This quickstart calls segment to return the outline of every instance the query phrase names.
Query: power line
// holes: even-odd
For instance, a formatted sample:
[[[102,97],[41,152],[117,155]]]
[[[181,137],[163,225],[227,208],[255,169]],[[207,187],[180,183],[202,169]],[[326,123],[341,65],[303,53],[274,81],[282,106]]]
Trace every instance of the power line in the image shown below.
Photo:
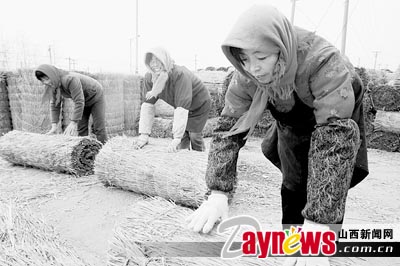
[[[322,16],[314,30],[317,30],[321,24],[322,22],[325,18],[330,10],[331,7],[335,0],[331,0],[331,1],[326,10],[323,16]]]

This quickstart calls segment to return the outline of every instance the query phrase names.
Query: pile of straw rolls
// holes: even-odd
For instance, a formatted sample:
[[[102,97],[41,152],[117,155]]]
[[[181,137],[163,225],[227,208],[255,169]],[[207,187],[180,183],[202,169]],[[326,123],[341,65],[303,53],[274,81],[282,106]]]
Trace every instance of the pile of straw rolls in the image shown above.
[[[172,119],[172,118],[174,114],[174,107],[170,105],[163,100],[162,99],[158,99],[156,103],[154,104],[155,106],[155,117],[167,118]]]
[[[106,105],[105,117],[106,123],[106,131],[109,136],[113,136],[115,135],[122,134],[124,130],[124,96],[123,79],[106,75],[101,75],[103,76],[99,76],[98,80],[102,85],[104,90],[104,94]]]
[[[150,136],[154,138],[172,138],[172,136],[173,118],[169,118],[155,117],[153,121],[153,125],[151,131]]]
[[[110,247],[108,253],[108,261],[107,265],[112,266],[155,265],[161,265],[175,266],[187,265],[194,266],[207,265],[214,266],[242,265],[247,266],[265,265],[265,261],[255,258],[242,258],[227,260],[220,258],[220,251],[223,245],[228,239],[230,235],[228,232],[219,234],[213,231],[209,234],[201,234],[190,231],[187,227],[185,220],[189,215],[193,213],[191,209],[179,206],[162,198],[156,197],[146,199],[139,201],[127,212],[128,214],[124,220],[115,226],[114,235],[110,243]],[[269,265],[279,265],[274,258],[269,258]]]
[[[185,150],[180,151],[176,153],[168,153],[166,145],[153,144],[156,139],[150,139],[150,143],[139,150],[134,150],[134,143],[136,138],[122,136],[118,136],[109,140],[103,147],[96,158],[95,165],[95,173],[101,182],[108,186],[112,186],[150,196],[159,196],[182,205],[196,207],[201,204],[207,191],[204,179],[207,161],[207,153]]]
[[[374,106],[377,110],[390,111],[400,111],[400,88],[395,88],[397,87],[387,85],[383,85],[372,89],[370,92]]]
[[[224,104],[224,98],[230,81],[232,77],[233,73],[232,71],[228,72],[218,71],[201,71],[193,73],[201,79],[208,90],[210,94],[212,103],[209,118],[211,118],[219,116],[223,108]]]
[[[80,266],[90,265],[79,257],[75,250],[59,237],[52,227],[49,226],[41,220],[35,217],[29,209],[19,206],[2,204],[0,201],[0,239],[1,243],[0,248],[0,265],[27,266],[25,265],[36,266],[50,265],[57,266],[69,265]]]
[[[14,164],[33,167],[56,172],[67,173],[79,176],[85,176],[93,173],[94,163],[95,158],[101,148],[101,143],[94,139],[87,137],[76,137],[61,135],[46,135],[13,130],[0,137],[0,156],[4,159]]]
[[[37,133],[45,133],[51,128],[50,111],[50,104],[47,102],[42,103],[42,99],[45,89],[43,85],[35,78],[32,70],[21,70],[17,73],[12,75],[8,78],[8,88],[10,105],[13,127],[13,129]]]
[[[123,81],[124,106],[124,133],[132,136],[137,135],[138,123],[140,115],[140,111],[142,99],[142,94],[141,87],[144,79],[140,76],[127,76]]]
[[[73,114],[75,105],[74,104],[73,100],[70,98],[64,98],[63,96],[61,107],[61,118],[62,130],[66,130],[65,129],[69,124],[71,120],[70,120]]]
[[[5,73],[0,73],[0,136],[12,130],[11,117],[8,95],[6,75]]]
[[[363,102],[364,106],[364,112],[367,141],[367,147],[377,149],[393,152],[400,152],[400,133],[395,130],[395,128],[382,127],[382,123],[390,122],[394,124],[398,124],[397,118],[400,111],[400,89],[393,86],[384,85],[382,86],[378,86],[368,89],[364,96]],[[395,117],[396,121],[389,122],[391,118],[393,121],[393,117]]]

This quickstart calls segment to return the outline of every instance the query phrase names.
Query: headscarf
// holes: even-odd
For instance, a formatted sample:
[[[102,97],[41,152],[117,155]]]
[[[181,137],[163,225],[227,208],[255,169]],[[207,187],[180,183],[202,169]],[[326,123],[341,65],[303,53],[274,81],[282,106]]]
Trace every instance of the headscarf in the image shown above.
[[[162,92],[168,79],[168,75],[171,71],[174,65],[174,61],[173,60],[169,54],[164,48],[160,47],[156,47],[149,49],[145,54],[145,64],[149,71],[152,75],[153,88],[152,89],[153,95],[156,96]],[[160,60],[164,67],[165,71],[158,72],[154,72],[151,68],[149,64],[150,61],[153,55],[158,59]]]
[[[258,87],[253,97],[252,102],[248,111],[244,113],[227,135],[228,136],[244,132],[249,131],[247,136],[251,134],[260,118],[268,102],[278,98],[284,100],[289,99],[295,89],[295,77],[297,69],[297,37],[294,29],[288,19],[275,8],[267,5],[255,5],[243,13],[239,18],[223,43],[222,48],[224,54],[237,70],[247,77],[254,81]],[[244,69],[242,64],[234,57],[231,51],[231,47],[243,49],[248,49],[278,51],[279,57],[275,66],[273,82],[267,85],[260,84],[253,76]]]
[[[67,73],[66,71],[59,69],[52,65],[46,64],[42,64],[35,70],[35,74],[37,78],[38,76],[37,72],[39,71],[45,74],[51,81],[53,85],[53,87],[49,86],[46,85],[46,89],[42,97],[42,101],[43,103],[49,101],[49,100],[53,100],[56,106],[61,102],[61,77],[62,75]]]

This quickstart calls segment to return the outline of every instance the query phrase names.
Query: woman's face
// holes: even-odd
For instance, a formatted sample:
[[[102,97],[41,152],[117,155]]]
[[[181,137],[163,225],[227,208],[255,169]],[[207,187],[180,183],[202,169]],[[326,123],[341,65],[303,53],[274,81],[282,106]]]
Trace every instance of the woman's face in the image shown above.
[[[162,63],[158,58],[153,55],[150,60],[149,65],[149,66],[152,70],[153,71],[157,73],[162,72],[160,71],[164,70],[164,67]]]
[[[246,71],[253,76],[256,80],[262,84],[270,84],[273,80],[273,72],[278,59],[278,54],[270,53],[263,51],[252,49],[242,49],[239,55],[243,66]]]
[[[51,81],[47,76],[43,76],[40,80],[42,83],[43,84],[50,87],[53,87],[53,85]]]

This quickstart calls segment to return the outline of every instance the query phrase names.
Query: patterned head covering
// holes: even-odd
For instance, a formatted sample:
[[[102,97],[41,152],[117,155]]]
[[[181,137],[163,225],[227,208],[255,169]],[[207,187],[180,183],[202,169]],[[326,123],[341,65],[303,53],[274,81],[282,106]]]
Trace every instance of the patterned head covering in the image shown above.
[[[261,116],[268,102],[278,98],[284,100],[288,99],[295,88],[295,79],[297,68],[297,38],[296,33],[288,19],[275,8],[267,5],[255,5],[243,13],[239,18],[223,43],[222,48],[224,54],[237,70],[246,77],[254,81],[258,86],[249,109],[237,122],[228,135],[232,135],[244,132],[248,130],[250,136]],[[243,66],[232,53],[232,47],[242,49],[265,50],[280,54],[278,60],[275,66],[273,82],[267,85],[260,84],[254,77],[243,68]]]

